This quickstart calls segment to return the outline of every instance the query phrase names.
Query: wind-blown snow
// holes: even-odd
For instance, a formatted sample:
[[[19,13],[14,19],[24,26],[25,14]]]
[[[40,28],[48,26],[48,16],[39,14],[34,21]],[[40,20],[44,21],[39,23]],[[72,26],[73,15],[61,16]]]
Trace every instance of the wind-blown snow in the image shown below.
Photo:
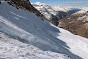
[[[28,59],[26,58],[34,59],[32,58],[36,59],[40,59],[48,57],[48,59],[54,59],[53,57],[50,57],[52,56],[53,52],[57,52],[58,55],[60,55],[59,53],[68,55],[69,56],[73,59],[82,59],[82,58],[86,59],[88,58],[87,54],[88,56],[88,39],[77,36],[74,35],[67,31],[60,28],[58,28],[51,24],[46,20],[43,21],[38,17],[34,14],[29,12],[30,11],[20,9],[16,9],[16,8],[11,6],[6,3],[2,3],[0,6],[0,31],[1,31],[7,34],[13,38],[15,38],[13,39],[9,39],[8,37],[6,38],[8,42],[5,43],[3,38],[3,42],[1,39],[0,47],[3,47],[4,50],[5,46],[7,50],[5,50],[1,51],[0,55],[2,56],[0,57],[6,56],[6,57],[10,56],[11,58],[16,57],[16,58],[20,56],[20,55],[25,59],[25,58]],[[33,51],[35,51],[30,48],[30,46],[25,46],[27,43],[33,47],[34,45],[34,48],[32,49],[36,49],[39,48],[40,50],[38,51],[42,50],[44,51],[42,52],[40,53],[42,57],[40,57],[41,56],[37,53],[33,52],[34,54],[32,56],[28,55],[27,57],[26,53],[28,52],[32,54],[33,53],[29,51]],[[51,52],[49,53],[51,54],[48,54],[44,52],[45,51],[53,51]],[[61,58],[65,59],[68,57],[66,57],[62,55],[61,54]],[[23,49],[17,46],[21,46],[25,47]],[[11,57],[8,53],[10,52],[12,53]],[[53,56],[55,57],[55,59],[59,59],[58,58],[57,56]],[[14,42],[16,41],[14,39],[18,39],[19,41]],[[17,55],[13,55],[15,53],[19,54]],[[24,54],[26,55],[21,55],[20,53]],[[45,54],[44,55],[41,53],[45,53]],[[48,55],[52,55],[50,56],[46,56]],[[13,42],[12,43],[12,44],[9,43]],[[13,45],[16,44],[16,46]],[[16,51],[13,50],[16,49]],[[39,50],[34,50],[36,51],[37,51]],[[5,53],[3,52],[6,51]],[[37,56],[39,57],[35,57],[36,56]],[[12,46],[12,50],[11,49]],[[35,48],[36,46],[37,48]],[[9,51],[10,49],[11,51]],[[22,42],[19,42],[20,41]],[[2,54],[4,55],[1,55]]]

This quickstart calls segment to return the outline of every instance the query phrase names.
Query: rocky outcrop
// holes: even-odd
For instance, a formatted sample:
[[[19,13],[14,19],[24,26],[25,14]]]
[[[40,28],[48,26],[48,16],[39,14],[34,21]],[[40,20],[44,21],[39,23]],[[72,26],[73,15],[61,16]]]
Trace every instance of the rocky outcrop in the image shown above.
[[[0,0],[0,4],[1,4],[1,0]]]
[[[33,7],[29,1],[30,0],[9,0],[11,1],[7,2],[8,4],[12,5],[12,6],[17,8],[18,10],[19,8],[27,10],[35,14],[43,20],[44,20],[44,16],[36,9]]]

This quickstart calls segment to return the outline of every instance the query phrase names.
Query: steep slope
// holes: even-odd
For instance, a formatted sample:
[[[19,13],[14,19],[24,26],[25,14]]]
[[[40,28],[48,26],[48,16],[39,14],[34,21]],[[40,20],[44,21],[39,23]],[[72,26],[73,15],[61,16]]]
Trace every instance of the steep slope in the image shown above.
[[[65,55],[61,54],[48,51],[43,51],[39,49],[34,46],[29,44],[23,43],[17,40],[12,38],[1,32],[0,33],[0,59],[59,59],[57,58],[62,59],[69,59],[67,55]]]
[[[38,17],[34,14],[29,12],[29,11],[21,9],[16,9],[16,8],[11,6],[5,2],[1,4],[0,7],[0,31],[1,31],[7,34],[13,38],[17,39],[22,42],[25,43],[27,43],[36,47],[42,50],[46,51],[61,52],[65,52],[67,54],[68,51],[64,51],[66,50],[61,46],[57,44],[60,44],[56,42],[59,41],[57,42],[61,42],[61,41],[57,39],[58,38],[52,36],[49,32],[50,31],[56,30],[54,31],[59,32],[59,30],[54,28],[55,27],[50,26],[50,24],[45,20],[43,21]],[[61,50],[63,51],[60,51]]]
[[[83,37],[76,36],[67,31],[60,28],[58,28],[51,24],[46,20],[42,21],[44,20],[42,20],[37,16],[33,13],[29,12],[29,10],[20,9],[20,8],[18,9],[12,6],[11,6],[6,2],[2,3],[1,2],[0,9],[0,32],[1,30],[4,34],[5,33],[11,37],[20,41],[20,42],[17,42],[20,43],[21,41],[22,45],[20,46],[27,44],[31,45],[40,49],[41,50],[45,51],[49,51],[58,53],[65,54],[69,56],[71,57],[69,58],[76,59],[82,59],[82,58],[86,59],[88,58],[87,54],[88,56],[88,46],[87,48],[88,44],[88,40],[85,38],[81,38]],[[67,57],[62,55],[61,57],[63,58],[67,58]],[[57,57],[54,59],[58,59],[59,57],[54,56]],[[25,52],[25,49],[27,50],[26,48],[28,47],[28,45],[24,50]],[[13,45],[12,43],[12,47],[15,43],[16,44],[16,41]],[[16,48],[18,50],[19,48],[20,47]],[[52,59],[54,58],[49,57]],[[37,55],[33,54],[35,55],[34,57]],[[37,48],[32,48],[35,49]],[[30,57],[29,55],[28,58]],[[9,41],[8,39],[7,41]],[[76,45],[75,43],[76,41]],[[17,45],[18,46],[20,44]],[[14,47],[13,49],[15,49]],[[3,51],[2,53],[4,53]]]

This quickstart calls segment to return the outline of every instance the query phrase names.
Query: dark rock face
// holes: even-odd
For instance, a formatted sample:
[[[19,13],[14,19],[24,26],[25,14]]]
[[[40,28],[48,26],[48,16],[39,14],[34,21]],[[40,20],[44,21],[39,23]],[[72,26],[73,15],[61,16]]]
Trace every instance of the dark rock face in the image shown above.
[[[63,28],[67,30],[68,30],[74,34],[82,36],[88,38],[88,12],[82,14],[81,13],[75,14],[73,14],[62,19],[60,21],[59,27]]]
[[[18,8],[16,9],[22,8],[20,9],[25,9],[35,14],[43,20],[45,19],[43,15],[36,9],[33,7],[29,1],[30,0],[9,0],[11,1],[7,2],[8,4],[13,5],[11,6]]]
[[[47,20],[56,26],[58,26],[59,22],[59,20],[55,15],[51,15],[50,19]]]
[[[80,9],[74,9],[70,10],[66,12],[62,11],[58,11],[56,16],[60,19],[61,19],[74,13],[78,11],[80,11]]]
[[[56,16],[59,18],[57,19],[61,19],[67,16],[69,14],[67,12],[59,11],[58,12]]]
[[[1,4],[1,0],[0,0],[0,4]]]
[[[59,22],[59,19],[54,15],[50,15],[52,16],[48,19],[47,20],[56,26],[58,26]]]

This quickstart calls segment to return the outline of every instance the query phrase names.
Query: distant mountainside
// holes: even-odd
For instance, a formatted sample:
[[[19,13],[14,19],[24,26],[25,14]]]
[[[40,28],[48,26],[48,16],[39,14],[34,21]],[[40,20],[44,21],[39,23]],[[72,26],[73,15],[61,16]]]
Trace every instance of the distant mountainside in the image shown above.
[[[54,6],[50,6],[46,4],[38,2],[35,3],[32,3],[33,6],[37,9],[44,15],[46,19],[55,25],[58,26],[59,22],[59,19],[63,19],[62,18],[72,14],[73,13],[74,13],[80,10],[81,9],[68,7]]]
[[[82,11],[84,10],[80,11],[76,13],[66,17],[60,20],[59,28],[60,27],[61,27],[65,29],[70,31],[75,34],[78,35],[88,38],[88,11]]]
[[[38,2],[31,4],[42,13],[45,17],[47,19],[52,23],[55,25],[65,29],[68,30],[74,34],[82,36],[88,38],[88,7],[72,7],[58,6],[50,6],[46,4]],[[57,22],[59,23],[56,23]]]
[[[51,8],[52,7],[48,5],[43,3],[38,2],[36,3],[31,4],[37,9],[44,15],[46,19],[52,23],[57,26],[59,22],[58,23],[59,20],[57,16],[56,17],[57,13],[57,12]]]

